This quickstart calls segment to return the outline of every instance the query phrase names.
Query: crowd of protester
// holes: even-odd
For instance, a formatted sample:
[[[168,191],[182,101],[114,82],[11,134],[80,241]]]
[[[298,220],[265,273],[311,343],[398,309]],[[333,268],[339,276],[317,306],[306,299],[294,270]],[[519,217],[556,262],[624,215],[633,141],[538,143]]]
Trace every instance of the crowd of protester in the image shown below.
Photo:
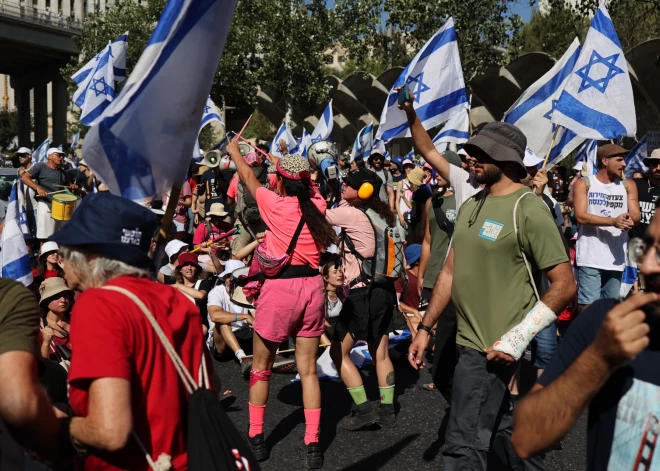
[[[629,469],[628,456],[644,449],[647,430],[657,428],[657,331],[660,221],[653,218],[660,187],[660,150],[643,161],[650,170],[634,179],[622,178],[627,150],[609,142],[598,149],[596,171],[582,166],[545,170],[540,159],[526,151],[526,137],[513,125],[493,122],[479,129],[459,152],[438,152],[409,102],[405,104],[417,158],[387,157],[375,149],[364,162],[334,155],[340,179],[330,182],[312,160],[283,150],[277,157],[260,145],[244,153],[234,139],[225,150],[236,171],[228,171],[207,158],[192,165],[180,187],[140,204],[110,194],[85,162],[50,148],[46,163],[33,164],[29,148],[19,148],[13,159],[26,190],[26,212],[34,282],[27,289],[8,279],[0,279],[0,415],[13,437],[37,459],[56,469],[171,469],[188,468],[188,399],[199,384],[212,387],[219,402],[225,397],[211,360],[235,359],[236,373],[249,381],[249,428],[243,432],[249,460],[265,461],[270,455],[263,433],[273,371],[300,374],[306,431],[297,448],[306,468],[319,469],[324,461],[318,431],[323,425],[317,359],[326,347],[354,406],[339,425],[349,431],[397,425],[395,375],[387,342],[396,322],[410,331],[409,364],[414,369],[425,368],[425,354],[433,352],[432,383],[422,385],[427,391],[439,391],[447,403],[448,422],[443,453],[445,470],[486,470],[490,447],[500,438],[509,445],[510,469],[543,469],[543,452],[556,448],[585,408],[589,407],[588,469]],[[361,374],[350,355],[357,342],[366,343],[376,372],[380,401],[369,402]],[[384,252],[381,239],[401,242],[403,272],[386,278],[372,269]],[[52,195],[65,189],[82,198],[68,223],[52,219]],[[520,363],[529,354],[539,382],[522,398],[518,388]],[[640,267],[628,300],[621,290],[626,260]],[[634,453],[620,449],[617,432],[632,425],[640,434],[626,444]],[[163,218],[168,205],[174,209],[169,238],[162,240]]]

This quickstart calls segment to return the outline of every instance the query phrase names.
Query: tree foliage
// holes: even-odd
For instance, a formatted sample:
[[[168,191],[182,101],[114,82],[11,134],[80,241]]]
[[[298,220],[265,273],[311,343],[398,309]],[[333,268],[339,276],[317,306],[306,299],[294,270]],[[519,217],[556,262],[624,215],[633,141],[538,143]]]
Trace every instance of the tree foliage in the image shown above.
[[[534,12],[530,20],[513,40],[511,46],[512,50],[518,53],[545,52],[556,60],[561,57],[576,37],[582,41],[589,26],[588,21],[575,11],[563,5],[558,5],[552,9],[552,14],[544,14],[538,10]]]
[[[0,109],[0,148],[7,149],[12,142],[12,141],[16,136],[18,132],[18,128],[17,111],[15,110]]]

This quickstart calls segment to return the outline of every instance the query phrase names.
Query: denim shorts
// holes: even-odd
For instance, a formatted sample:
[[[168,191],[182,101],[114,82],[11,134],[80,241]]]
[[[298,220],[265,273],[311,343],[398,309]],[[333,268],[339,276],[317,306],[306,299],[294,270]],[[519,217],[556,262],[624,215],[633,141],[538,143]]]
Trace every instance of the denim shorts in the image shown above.
[[[557,348],[557,324],[556,321],[539,332],[534,338],[531,343],[532,359],[533,366],[538,369],[544,369],[551,359]]]
[[[578,304],[583,305],[588,305],[592,304],[599,299],[612,298],[618,298],[620,294],[621,281],[623,272],[619,271],[604,270],[595,268],[578,266]]]

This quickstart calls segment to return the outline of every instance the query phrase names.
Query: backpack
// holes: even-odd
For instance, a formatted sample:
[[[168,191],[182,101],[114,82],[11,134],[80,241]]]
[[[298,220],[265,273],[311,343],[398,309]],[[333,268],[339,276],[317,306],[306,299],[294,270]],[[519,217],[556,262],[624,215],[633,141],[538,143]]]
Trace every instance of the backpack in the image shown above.
[[[187,437],[188,470],[193,471],[222,470],[259,471],[260,467],[249,447],[223,409],[220,403],[209,388],[209,381],[204,353],[199,370],[199,384],[195,382],[192,375],[188,370],[152,314],[140,299],[131,291],[115,286],[103,286],[104,289],[122,293],[134,302],[147,318],[170,357],[185,388],[189,394]],[[136,433],[131,432],[152,470],[171,470],[171,457],[161,454],[156,461],[151,457]]]
[[[243,182],[239,178],[235,212],[242,224],[254,237],[258,227],[262,224],[262,221],[256,200],[247,189]],[[264,187],[269,188],[268,183],[268,179],[267,168],[263,167],[251,167],[257,179]]]
[[[450,221],[447,217],[442,207],[444,200],[442,195],[437,194],[432,197],[431,201],[431,205],[434,212],[436,218],[436,222],[440,229],[447,234],[450,239],[453,236],[454,228],[454,222]]]
[[[368,218],[374,231],[375,247],[374,255],[369,258],[363,257],[355,248],[354,244],[346,232],[342,229],[342,241],[356,258],[362,262],[361,273],[350,285],[354,285],[360,282],[367,284],[373,283],[380,284],[392,283],[401,276],[405,276],[405,263],[403,247],[404,241],[402,228],[397,218],[394,228],[388,225],[386,221],[372,209],[360,209]]]

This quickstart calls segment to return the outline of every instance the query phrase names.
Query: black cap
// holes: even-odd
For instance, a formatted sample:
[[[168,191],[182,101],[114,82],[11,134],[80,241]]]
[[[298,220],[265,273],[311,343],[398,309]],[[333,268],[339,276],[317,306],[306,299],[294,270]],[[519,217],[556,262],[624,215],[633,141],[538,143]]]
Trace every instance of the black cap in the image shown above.
[[[148,256],[149,247],[156,227],[156,218],[150,209],[126,199],[106,192],[100,192],[85,197],[74,212],[70,220],[49,239],[63,246],[76,247],[96,253],[103,257],[124,262],[132,266],[147,269],[151,264],[151,260]]]
[[[355,190],[359,190],[362,184],[366,182],[371,183],[374,187],[373,195],[378,196],[383,182],[381,178],[374,172],[365,168],[358,168],[358,169],[350,172],[343,178],[343,182]]]

